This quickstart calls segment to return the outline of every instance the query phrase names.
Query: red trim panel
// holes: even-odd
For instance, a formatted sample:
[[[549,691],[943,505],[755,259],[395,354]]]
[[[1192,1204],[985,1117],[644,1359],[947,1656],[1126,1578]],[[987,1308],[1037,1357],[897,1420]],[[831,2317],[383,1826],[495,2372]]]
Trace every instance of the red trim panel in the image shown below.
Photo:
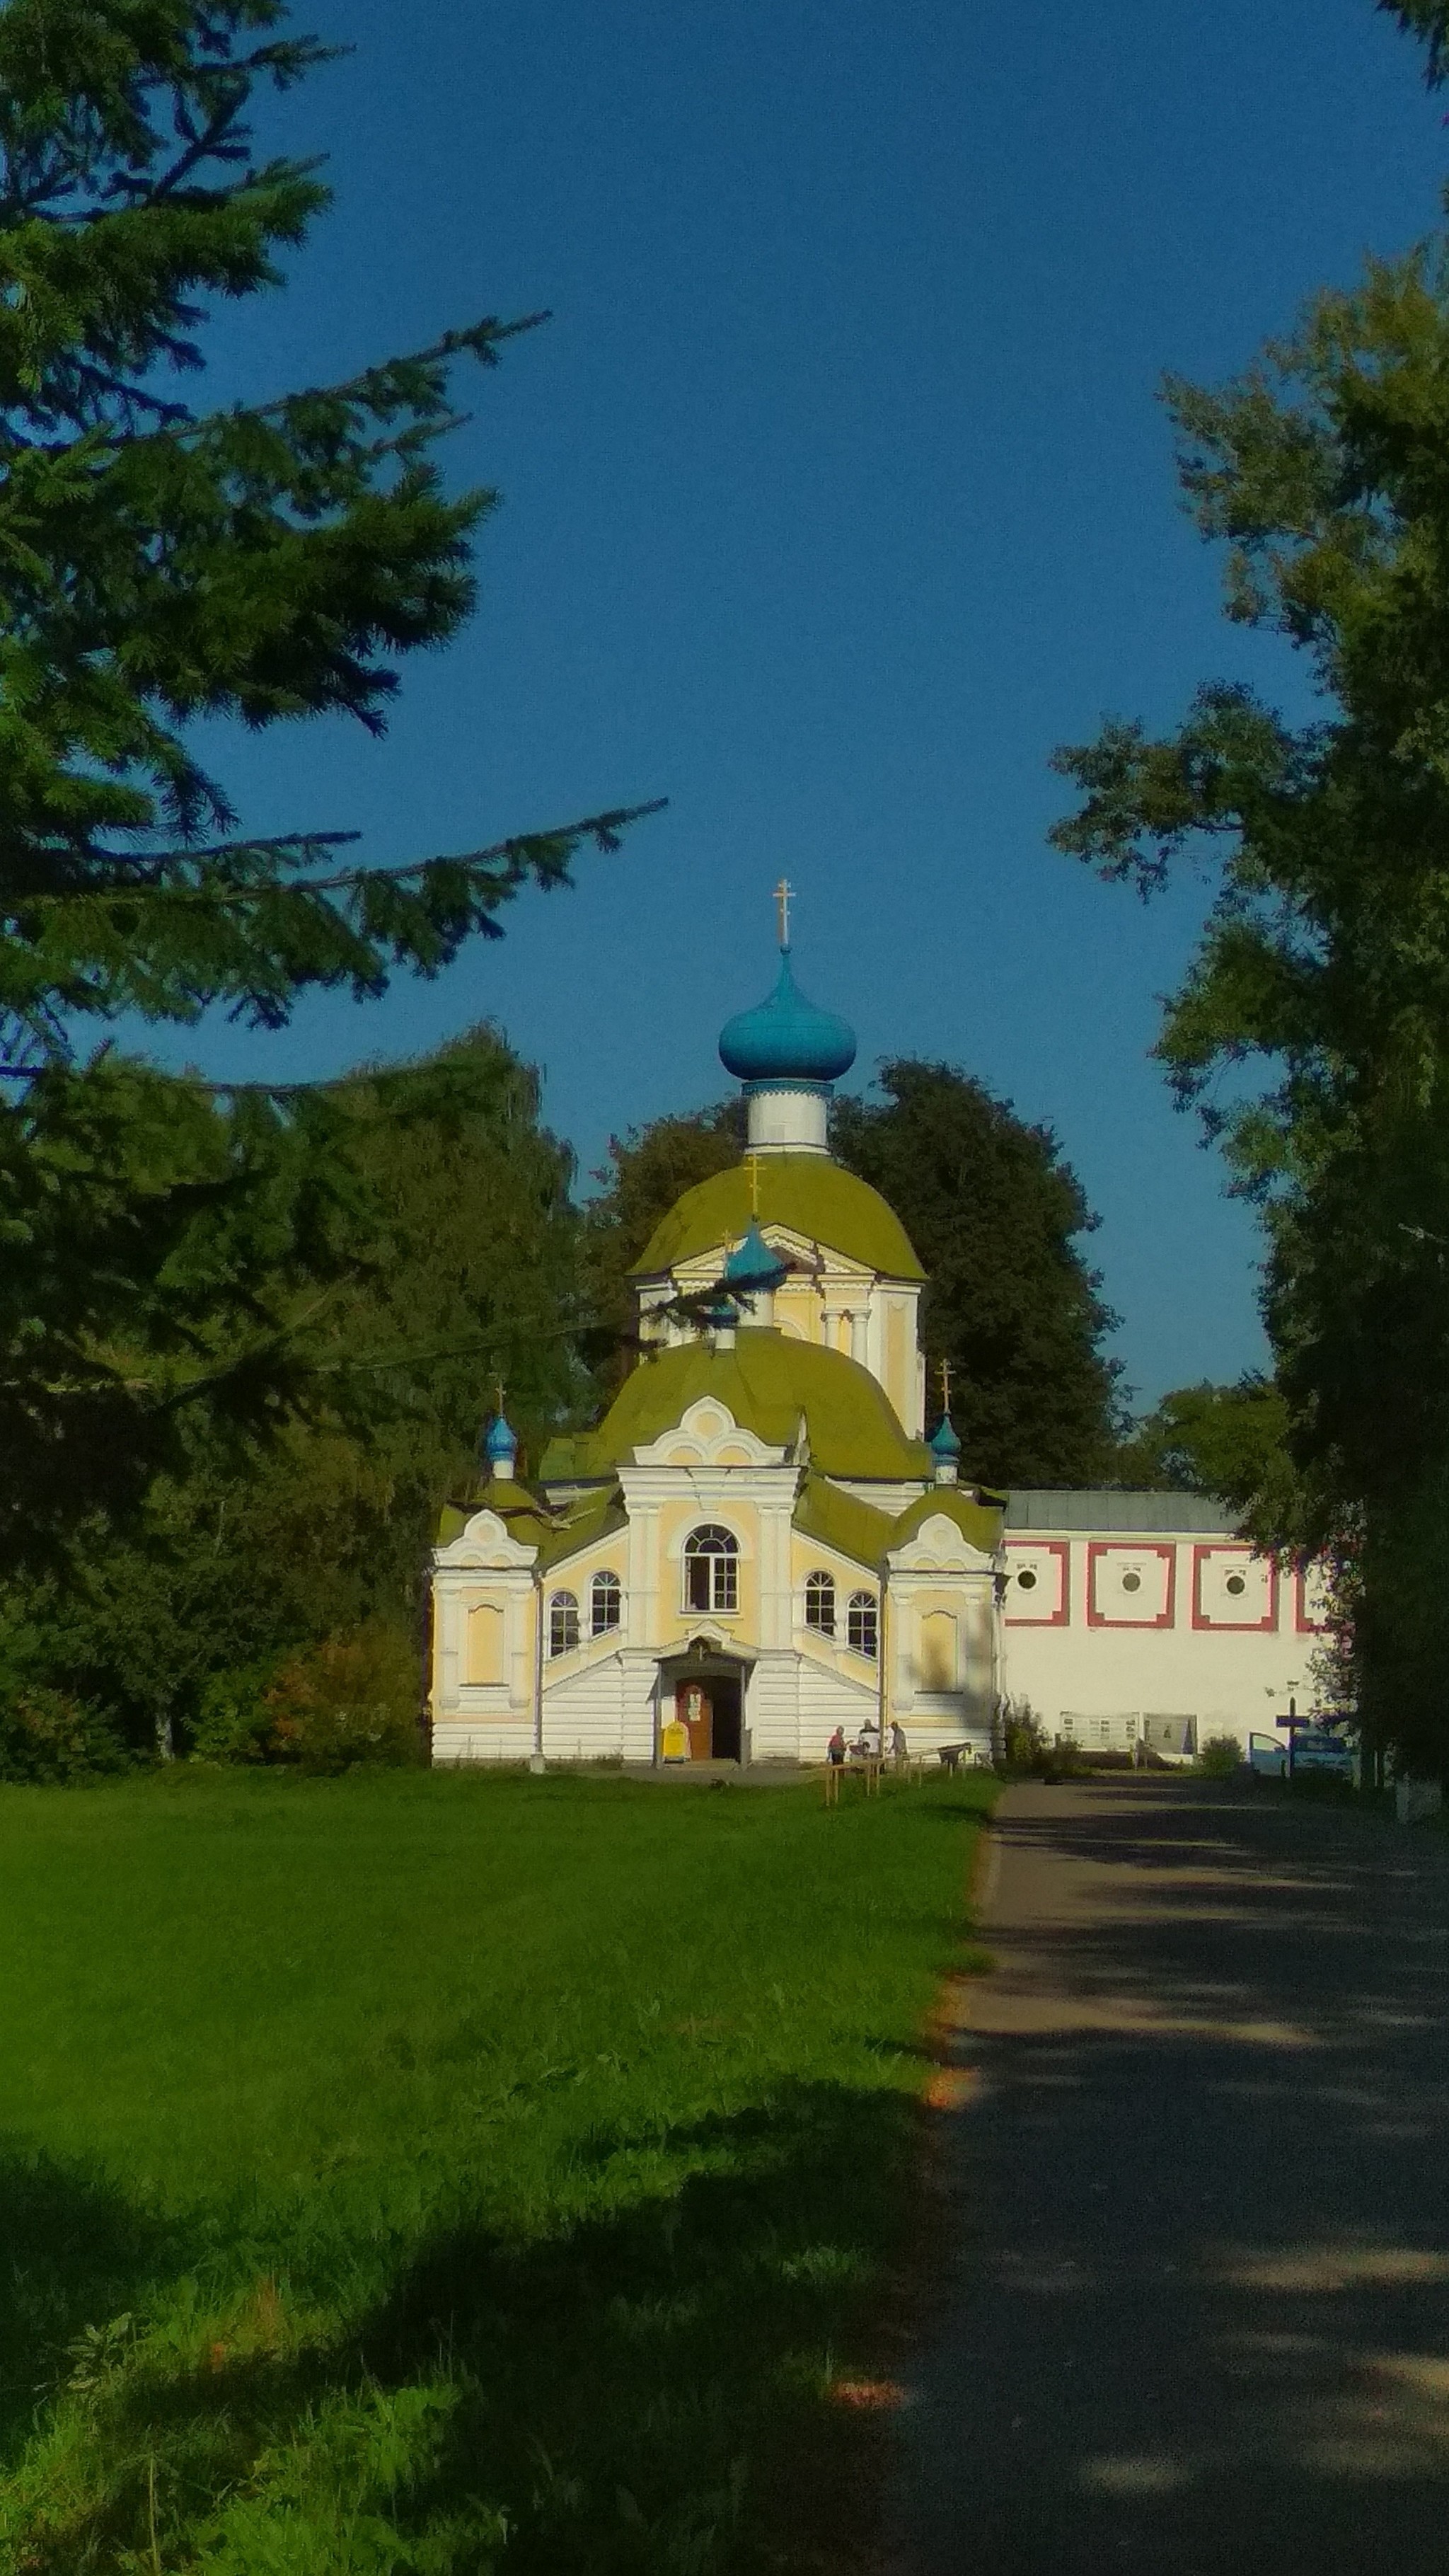
[[[1118,1629],[1165,1629],[1175,1625],[1176,1547],[1172,1544],[1092,1541],[1088,1546],[1086,1615],[1088,1626]],[[1095,1578],[1098,1561],[1113,1555],[1142,1557],[1157,1556],[1167,1564],[1166,1605],[1161,1613],[1146,1619],[1108,1617],[1095,1609]]]
[[[1236,1621],[1206,1616],[1202,1608],[1201,1581],[1204,1564],[1212,1557],[1232,1556],[1248,1565],[1261,1562],[1250,1547],[1219,1543],[1195,1545],[1193,1552],[1192,1626],[1195,1630],[1237,1635],[1275,1632],[1278,1624],[1279,1604],[1277,1567],[1270,1559],[1268,1567],[1268,1611],[1260,1619]]]
[[[1060,1564],[1060,1608],[1046,1615],[1035,1615],[1003,1609],[1003,1623],[1010,1626],[1061,1627],[1070,1625],[1070,1543],[1061,1539],[1020,1544],[1015,1551],[1008,1543],[1007,1556],[1009,1566],[1014,1552],[1023,1558],[1044,1555],[1054,1556]],[[1007,1599],[1020,1598],[1019,1586],[1014,1593],[1009,1590]]]

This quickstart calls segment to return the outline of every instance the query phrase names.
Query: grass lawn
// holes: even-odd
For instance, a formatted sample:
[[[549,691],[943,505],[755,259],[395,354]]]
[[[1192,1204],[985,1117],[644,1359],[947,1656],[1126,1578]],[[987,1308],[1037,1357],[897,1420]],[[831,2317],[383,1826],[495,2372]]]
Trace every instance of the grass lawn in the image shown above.
[[[619,1781],[390,1773],[314,1782],[185,1768],[94,1791],[0,1790],[0,2427],[5,2447],[0,2564],[37,2576],[216,2570],[219,2576],[701,2576],[844,2566],[870,2439],[829,2390],[870,2363],[873,2312],[909,2219],[922,2023],[943,1970],[960,1963],[970,1839],[992,1784],[942,1781],[825,1811],[817,1789],[665,1788]]]

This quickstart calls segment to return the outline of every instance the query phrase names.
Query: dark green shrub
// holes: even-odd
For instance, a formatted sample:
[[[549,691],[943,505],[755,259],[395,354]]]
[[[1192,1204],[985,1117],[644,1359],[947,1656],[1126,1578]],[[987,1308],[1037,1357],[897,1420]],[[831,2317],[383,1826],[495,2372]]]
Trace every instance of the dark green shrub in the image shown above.
[[[1199,1776],[1220,1778],[1233,1776],[1243,1765],[1243,1749],[1236,1738],[1223,1734],[1206,1738],[1200,1747],[1193,1766]]]
[[[0,1781],[27,1784],[73,1783],[116,1774],[131,1767],[134,1758],[103,1711],[91,1703],[60,1690],[33,1685],[18,1692],[0,1707]]]
[[[203,1687],[197,1720],[192,1732],[192,1749],[201,1759],[223,1762],[258,1762],[266,1759],[271,1748],[276,1718],[265,1697],[276,1676],[276,1659],[212,1675]]]

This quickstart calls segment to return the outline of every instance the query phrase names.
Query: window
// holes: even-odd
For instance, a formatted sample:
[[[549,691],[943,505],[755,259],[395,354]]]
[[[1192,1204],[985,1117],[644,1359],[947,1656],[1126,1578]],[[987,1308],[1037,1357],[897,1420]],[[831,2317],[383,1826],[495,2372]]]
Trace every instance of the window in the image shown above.
[[[685,1606],[698,1611],[734,1612],[738,1605],[738,1545],[731,1532],[717,1525],[705,1524],[692,1531],[684,1546]]]
[[[862,1591],[851,1595],[847,1613],[847,1641],[851,1650],[874,1659],[878,1651],[878,1610],[875,1595]]]
[[[604,1570],[593,1576],[591,1588],[591,1633],[596,1636],[618,1629],[621,1624],[622,1590],[619,1577],[611,1571]]]
[[[1226,1577],[1225,1588],[1228,1594],[1237,1597],[1242,1596],[1246,1590],[1246,1580],[1240,1573],[1231,1573]]]
[[[1141,1587],[1141,1576],[1136,1569],[1125,1571],[1121,1579],[1123,1592],[1134,1595]]]
[[[580,1643],[580,1625],[577,1599],[572,1593],[560,1592],[552,1596],[549,1606],[549,1655],[555,1657],[572,1652]]]
[[[1019,1571],[1017,1578],[1018,1585],[1022,1590],[1030,1591],[1036,1588],[1038,1580],[1038,1576],[1035,1569],[1029,1566]]]
[[[808,1577],[805,1589],[805,1622],[807,1626],[828,1636],[834,1637],[836,1622],[835,1582],[828,1572],[816,1571]]]

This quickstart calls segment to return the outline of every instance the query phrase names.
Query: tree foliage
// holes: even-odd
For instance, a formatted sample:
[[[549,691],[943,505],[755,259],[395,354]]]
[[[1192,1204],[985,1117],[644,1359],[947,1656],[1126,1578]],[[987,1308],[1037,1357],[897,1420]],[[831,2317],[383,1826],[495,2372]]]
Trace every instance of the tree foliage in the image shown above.
[[[880,1068],[878,1100],[843,1097],[832,1108],[832,1147],[840,1160],[881,1192],[902,1220],[927,1274],[921,1328],[933,1393],[942,1359],[952,1364],[952,1405],[968,1472],[992,1484],[1081,1485],[1106,1473],[1117,1431],[1116,1368],[1101,1347],[1115,1321],[1077,1244],[1097,1223],[1051,1129],[1024,1122],[977,1080],[946,1064],[896,1060]]]
[[[287,33],[284,0],[5,0],[0,17],[0,1079],[0,1242],[0,1443],[33,1512],[0,1505],[0,1551],[146,1484],[163,1459],[180,1471],[182,1422],[229,1415],[252,1436],[296,1407],[308,1382],[292,1345],[300,1317],[337,1284],[325,1114],[241,1097],[220,1105],[137,1067],[75,1063],[86,1028],[128,1012],[185,1025],[215,1006],[263,1030],[279,1027],[308,988],[377,995],[397,969],[436,974],[524,883],[560,884],[583,840],[611,848],[627,815],[615,811],[473,851],[367,869],[338,860],[350,830],[250,836],[200,749],[199,718],[232,718],[251,728],[338,712],[379,733],[397,691],[402,657],[449,640],[473,606],[472,544],[496,496],[446,490],[437,460],[461,360],[491,367],[518,323],[484,317],[339,383],[208,409],[194,405],[205,325],[218,303],[273,290],[329,198],[316,164],[258,153],[251,112],[329,59],[313,39]]]
[[[1260,1199],[1270,1233],[1265,1307],[1287,1409],[1292,1468],[1267,1533],[1281,1544],[1353,1552],[1359,1571],[1362,1706],[1368,1723],[1406,1744],[1434,1736],[1449,1623],[1436,1613],[1412,1664],[1382,1659],[1386,1625],[1373,1609],[1379,1573],[1433,1522],[1449,1449],[1449,1311],[1441,1269],[1449,1224],[1449,260],[1442,232],[1395,261],[1371,261],[1357,289],[1320,293],[1293,334],[1220,392],[1170,382],[1185,494],[1204,534],[1225,547],[1228,615],[1287,643],[1305,663],[1322,712],[1295,725],[1238,685],[1205,686],[1178,732],[1155,742],[1128,722],[1058,756],[1082,801],[1055,835],[1063,848],[1149,892],[1184,861],[1205,859],[1216,888],[1207,931],[1184,984],[1168,1005],[1159,1050],[1181,1097],[1198,1101],[1226,1148],[1235,1185]],[[1444,73],[1442,10],[1410,6],[1394,13],[1430,42],[1430,79]]]
[[[1449,0],[1377,0],[1378,7],[1394,17],[1402,27],[1422,40],[1426,48],[1426,79],[1430,87],[1440,87],[1449,73]]]
[[[243,1264],[257,1310],[289,1318],[286,1366],[307,1378],[307,1396],[268,1438],[186,1412],[173,1454],[144,1478],[136,1465],[108,1510],[95,1502],[76,1528],[58,1510],[44,1562],[12,1540],[11,1565],[28,1552],[34,1569],[0,1594],[0,1701],[57,1687],[113,1712],[125,1735],[144,1744],[234,1735],[241,1744],[278,1660],[377,1621],[416,1646],[421,1637],[423,1571],[441,1500],[472,1489],[477,1434],[503,1380],[511,1413],[533,1448],[578,1404],[588,1384],[575,1354],[579,1222],[570,1197],[573,1157],[540,1123],[537,1077],[485,1026],[413,1066],[373,1070],[296,1106],[309,1136],[295,1140],[301,1171],[280,1194],[281,1219],[270,1247],[248,1233]],[[287,1219],[312,1190],[323,1215],[309,1233]],[[308,1242],[320,1243],[320,1281],[306,1272]]]
[[[1203,1382],[1167,1393],[1153,1410],[1134,1423],[1114,1462],[1114,1480],[1122,1486],[1195,1492],[1224,1499],[1246,1518],[1279,1509],[1282,1485],[1290,1473],[1283,1448],[1288,1408],[1278,1387],[1260,1373],[1249,1373],[1231,1385]]]

